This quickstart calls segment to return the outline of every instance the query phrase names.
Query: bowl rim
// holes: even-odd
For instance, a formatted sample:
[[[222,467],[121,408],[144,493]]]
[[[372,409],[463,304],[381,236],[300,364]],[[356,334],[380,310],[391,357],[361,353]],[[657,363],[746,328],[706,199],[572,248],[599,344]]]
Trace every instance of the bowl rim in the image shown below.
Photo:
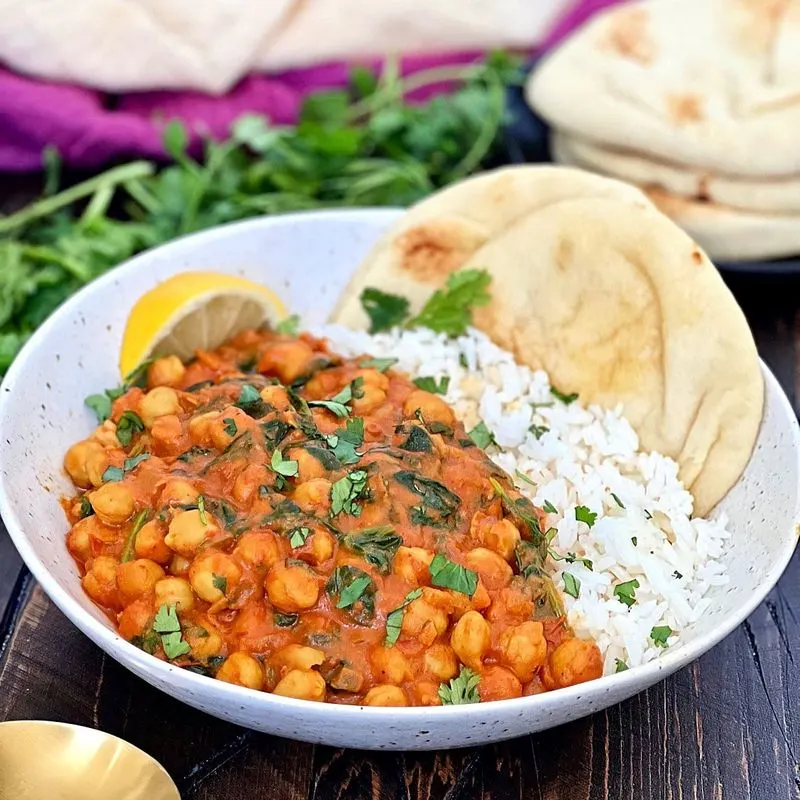
[[[713,630],[691,640],[645,664],[574,686],[531,696],[481,703],[437,707],[434,713],[429,707],[379,707],[326,703],[315,703],[315,713],[341,721],[362,720],[376,726],[400,721],[430,723],[432,712],[440,719],[457,718],[464,722],[477,722],[503,707],[532,715],[603,694],[613,687],[621,694],[627,691],[632,694],[657,682],[662,672],[666,677],[706,653],[737,628],[762,602],[776,584],[788,565],[796,546],[796,538],[789,540],[765,574],[757,591],[748,596],[738,609]],[[215,696],[260,710],[308,711],[309,701],[278,696],[271,693],[251,690],[191,672],[149,655],[121,637],[118,632],[89,614],[50,573],[36,555],[7,491],[4,448],[0,448],[0,513],[14,544],[27,567],[52,601],[77,628],[127,669],[154,676],[197,696]],[[35,331],[12,363],[0,387],[0,440],[6,424],[8,399],[32,355],[48,342],[51,330],[63,319],[69,317],[95,294],[122,275],[131,274],[156,253],[162,257],[187,246],[187,242],[199,247],[210,241],[301,221],[310,222],[385,220],[387,225],[401,214],[401,209],[356,208],[305,211],[230,223],[180,237],[134,256],[85,286],[63,304]],[[765,395],[773,394],[789,418],[794,456],[800,473],[800,426],[790,402],[771,370],[760,360],[765,382]],[[797,533],[800,520],[800,503],[799,499],[791,523]]]

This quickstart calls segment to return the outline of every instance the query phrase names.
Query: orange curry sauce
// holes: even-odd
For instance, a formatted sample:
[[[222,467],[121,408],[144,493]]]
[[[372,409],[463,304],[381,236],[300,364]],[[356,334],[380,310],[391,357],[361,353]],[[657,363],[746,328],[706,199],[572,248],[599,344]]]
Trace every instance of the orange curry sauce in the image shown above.
[[[448,405],[437,395],[421,390],[384,360],[340,358],[318,339],[250,331],[214,352],[200,352],[188,367],[172,356],[150,364],[145,388],[130,388],[114,400],[110,419],[66,454],[65,467],[81,493],[64,504],[72,526],[66,541],[81,570],[85,592],[109,614],[123,636],[159,658],[232,683],[291,697],[366,705],[434,705],[447,702],[505,699],[537,693],[601,676],[602,662],[596,644],[575,638],[566,626],[557,592],[542,570],[547,547],[540,529],[544,516],[516,491],[511,480],[467,436]]]

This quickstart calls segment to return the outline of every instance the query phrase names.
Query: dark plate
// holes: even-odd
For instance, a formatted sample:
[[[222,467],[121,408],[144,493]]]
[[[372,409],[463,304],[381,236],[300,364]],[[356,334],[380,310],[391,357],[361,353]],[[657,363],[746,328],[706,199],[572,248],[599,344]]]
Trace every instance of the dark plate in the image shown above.
[[[508,105],[511,117],[506,127],[506,145],[508,161],[515,164],[534,163],[551,163],[548,139],[548,125],[530,109],[524,99],[522,86],[510,88],[508,94]],[[716,263],[719,269],[733,272],[784,275],[800,274],[800,256],[777,260],[732,262]],[[526,74],[535,66],[535,60],[526,66]]]

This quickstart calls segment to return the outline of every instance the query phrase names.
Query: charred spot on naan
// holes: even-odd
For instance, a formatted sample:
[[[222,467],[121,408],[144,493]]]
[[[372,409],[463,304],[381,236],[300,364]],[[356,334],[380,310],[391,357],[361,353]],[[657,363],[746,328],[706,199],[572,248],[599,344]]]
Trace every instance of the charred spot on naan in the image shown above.
[[[642,8],[631,8],[623,11],[615,16],[608,32],[604,45],[613,52],[626,58],[638,62],[643,65],[649,65],[655,60],[655,44],[650,34],[648,12]]]
[[[675,125],[682,125],[700,122],[704,119],[704,115],[703,102],[701,97],[692,93],[667,94],[665,98],[667,116]]]
[[[441,283],[451,274],[459,269],[486,241],[486,236],[475,224],[463,219],[455,218],[442,218],[419,224],[408,229],[395,240],[393,246],[400,271],[421,282],[437,285]]]

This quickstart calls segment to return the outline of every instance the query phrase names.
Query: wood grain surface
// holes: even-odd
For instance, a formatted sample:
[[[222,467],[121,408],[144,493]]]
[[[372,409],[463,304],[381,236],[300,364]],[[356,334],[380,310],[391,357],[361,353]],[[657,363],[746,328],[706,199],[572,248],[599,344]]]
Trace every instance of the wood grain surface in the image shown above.
[[[776,589],[742,626],[697,662],[653,688],[620,705],[558,729],[492,746],[429,754],[369,753],[302,744],[250,732],[209,717],[155,691],[107,657],[65,619],[21,568],[5,531],[0,532],[0,720],[31,718],[62,720],[100,728],[129,740],[160,760],[175,779],[185,800],[235,800],[264,797],[279,800],[385,798],[469,800],[476,798],[555,800],[782,800],[800,797],[800,684],[795,657],[800,665],[800,560],[797,554]],[[729,280],[752,325],[763,357],[774,371],[797,408],[800,347],[800,278],[736,276]]]

